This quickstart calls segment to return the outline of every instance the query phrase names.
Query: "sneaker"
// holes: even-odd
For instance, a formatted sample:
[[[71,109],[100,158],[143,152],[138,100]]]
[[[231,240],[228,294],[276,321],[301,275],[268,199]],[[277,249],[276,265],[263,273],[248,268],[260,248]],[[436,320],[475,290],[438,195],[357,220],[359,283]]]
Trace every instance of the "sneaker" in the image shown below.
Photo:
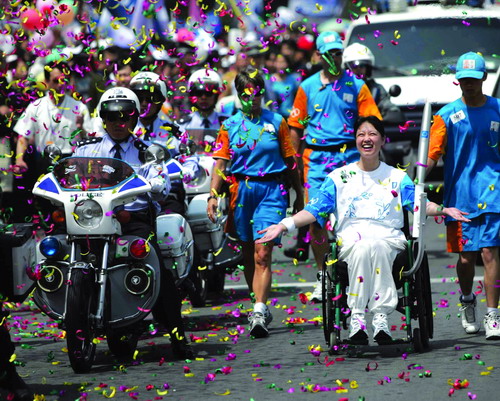
[[[372,324],[374,333],[373,334],[374,341],[380,345],[389,344],[393,342],[392,338],[388,324],[387,315],[383,313],[376,313],[373,318]]]
[[[323,291],[322,284],[322,277],[323,273],[322,271],[318,271],[317,276],[317,282],[312,293],[311,294],[309,298],[309,301],[314,303],[318,303],[322,302]]]
[[[496,312],[491,312],[486,314],[484,320],[484,325],[486,333],[486,340],[500,340],[500,316],[497,315]]]
[[[250,335],[256,338],[263,338],[268,336],[269,332],[266,323],[266,319],[263,313],[257,312],[253,312],[249,318],[250,324]]]
[[[305,244],[299,245],[297,244],[296,246],[289,248],[288,248],[284,250],[284,254],[285,256],[293,259],[294,258],[298,260],[299,261],[306,261],[309,257],[309,244]]]
[[[365,315],[360,313],[351,315],[350,323],[349,340],[351,344],[362,345],[368,345],[368,334],[366,330],[366,324]]]
[[[476,306],[477,302],[474,294],[474,299],[469,302],[463,301],[463,297],[460,295],[460,301],[461,305],[460,309],[461,315],[462,325],[465,330],[466,334],[473,334],[477,333],[480,329],[480,322],[476,318]]]
[[[266,313],[265,311],[264,316],[266,326],[270,326],[269,325],[273,320],[273,316],[269,309],[266,309]]]

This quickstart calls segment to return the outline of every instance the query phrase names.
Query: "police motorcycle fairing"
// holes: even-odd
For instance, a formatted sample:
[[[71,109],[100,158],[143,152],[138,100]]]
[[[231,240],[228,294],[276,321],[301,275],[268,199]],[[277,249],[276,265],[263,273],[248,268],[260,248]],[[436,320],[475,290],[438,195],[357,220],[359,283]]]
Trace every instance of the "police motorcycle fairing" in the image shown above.
[[[200,171],[196,178],[184,186],[186,191],[189,202],[187,214],[187,218],[193,233],[197,257],[196,264],[206,271],[209,292],[217,296],[223,292],[226,272],[233,272],[238,265],[242,263],[243,257],[241,250],[236,240],[230,238],[224,231],[224,226],[226,222],[229,199],[225,197],[219,199],[219,218],[215,224],[207,217],[207,207],[212,175],[217,173],[214,170],[215,161],[212,154],[218,131],[207,129],[188,129],[189,139],[195,144],[191,147],[199,156]]]
[[[122,160],[106,158],[68,157],[56,164],[51,172],[41,177],[33,189],[34,195],[48,199],[55,205],[63,207],[66,233],[48,236],[39,242],[38,251],[43,256],[36,273],[38,279],[34,297],[35,303],[51,317],[61,321],[66,333],[68,354],[72,368],[76,373],[87,372],[91,369],[95,355],[96,343],[93,339],[106,334],[109,348],[117,356],[131,356],[135,350],[142,327],[139,323],[147,316],[159,297],[160,287],[160,266],[158,256],[146,239],[122,234],[120,221],[126,222],[130,215],[122,209],[123,205],[135,200],[137,196],[151,191],[151,185],[146,179],[137,174],[131,166]]]

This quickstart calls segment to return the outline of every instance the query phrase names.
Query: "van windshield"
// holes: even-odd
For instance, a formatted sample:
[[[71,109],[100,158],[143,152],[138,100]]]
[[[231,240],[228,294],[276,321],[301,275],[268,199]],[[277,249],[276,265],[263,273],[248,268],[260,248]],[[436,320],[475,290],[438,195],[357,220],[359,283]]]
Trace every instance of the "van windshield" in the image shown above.
[[[375,78],[402,75],[431,75],[454,74],[456,61],[460,55],[470,51],[480,52],[485,58],[488,71],[496,71],[500,65],[500,54],[499,50],[500,36],[500,20],[493,18],[468,18],[464,20],[452,18],[437,18],[408,21],[402,21],[361,25],[354,28],[350,37],[349,44],[356,42],[361,43],[370,48],[375,57],[375,68],[373,74]]]

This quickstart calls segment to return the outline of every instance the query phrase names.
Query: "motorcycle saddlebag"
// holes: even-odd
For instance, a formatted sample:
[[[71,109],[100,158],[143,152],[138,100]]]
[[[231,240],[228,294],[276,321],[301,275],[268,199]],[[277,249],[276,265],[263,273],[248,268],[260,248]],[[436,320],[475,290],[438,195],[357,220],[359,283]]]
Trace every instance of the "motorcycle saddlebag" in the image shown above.
[[[188,275],[194,257],[193,250],[193,236],[189,225],[184,217],[178,214],[159,215],[156,220],[158,242],[165,267],[173,271],[175,279],[182,278]]]
[[[33,224],[12,224],[10,225],[0,225],[0,260],[2,261],[0,268],[2,279],[0,282],[0,300],[18,302],[24,301],[31,291],[35,283],[27,276],[27,269],[34,269],[36,261],[36,241],[32,236]]]
[[[207,217],[207,199],[210,194],[200,194],[193,198],[188,207],[187,216],[186,216],[193,233],[195,243],[197,249],[203,252],[210,251],[217,251],[221,246],[224,232],[221,224],[214,223]]]

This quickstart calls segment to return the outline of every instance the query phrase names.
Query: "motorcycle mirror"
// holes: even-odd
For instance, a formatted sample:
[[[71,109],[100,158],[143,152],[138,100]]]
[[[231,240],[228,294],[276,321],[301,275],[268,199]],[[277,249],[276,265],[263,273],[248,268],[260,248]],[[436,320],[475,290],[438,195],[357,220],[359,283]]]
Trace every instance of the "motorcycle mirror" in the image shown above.
[[[154,143],[148,147],[145,153],[145,160],[147,164],[160,164],[164,162],[169,160],[171,156],[168,150],[164,146]]]
[[[398,97],[401,93],[401,89],[399,85],[392,85],[389,90],[389,95],[392,97]]]
[[[54,164],[59,161],[62,155],[62,151],[61,150],[57,145],[51,144],[45,147],[43,151],[43,157],[49,160],[53,164]]]
[[[179,146],[179,153],[183,155],[194,155],[192,154],[196,153],[196,143],[192,140],[190,140],[186,143],[181,143]]]

